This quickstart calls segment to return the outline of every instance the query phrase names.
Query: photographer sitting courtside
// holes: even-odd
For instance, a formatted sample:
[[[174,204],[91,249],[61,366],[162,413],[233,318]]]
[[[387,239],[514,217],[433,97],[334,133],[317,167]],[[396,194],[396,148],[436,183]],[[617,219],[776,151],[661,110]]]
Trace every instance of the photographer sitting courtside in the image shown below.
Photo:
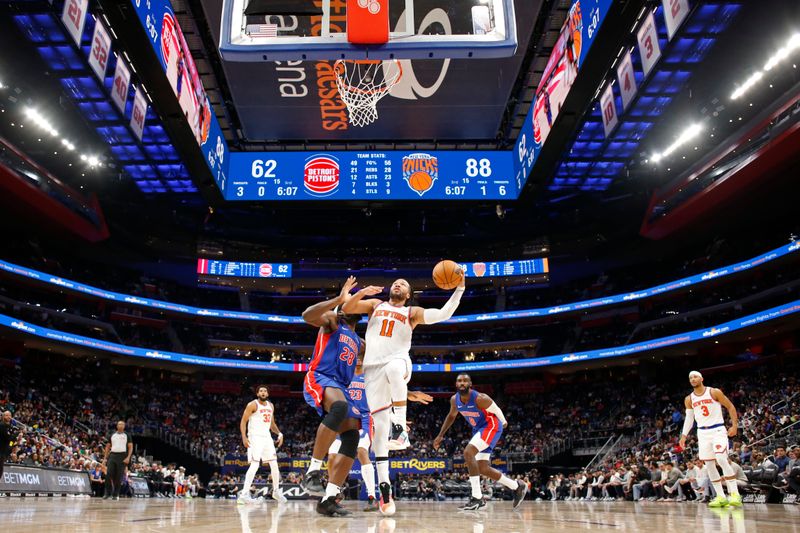
[[[105,451],[105,457],[103,464],[107,466],[107,470],[105,492],[103,499],[107,499],[112,496],[112,485],[113,487],[113,500],[119,500],[123,475],[127,466],[130,462],[133,449],[133,445],[129,436],[125,431],[125,422],[119,421],[116,426],[116,432],[111,435],[110,442],[106,444]]]

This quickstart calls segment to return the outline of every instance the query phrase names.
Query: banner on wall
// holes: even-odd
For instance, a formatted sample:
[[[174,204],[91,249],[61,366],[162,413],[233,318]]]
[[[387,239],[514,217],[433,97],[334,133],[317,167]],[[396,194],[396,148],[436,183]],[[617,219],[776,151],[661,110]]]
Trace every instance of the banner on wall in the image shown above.
[[[90,66],[101,82],[105,79],[105,74],[107,69],[108,61],[112,43],[110,35],[99,19],[96,22],[88,60]]]
[[[668,34],[668,39],[671,41],[677,31],[688,15],[690,10],[688,0],[662,0],[665,18]]]
[[[617,76],[622,97],[623,111],[627,110],[629,105],[635,96],[637,91],[637,87],[634,70],[632,62],[630,50],[627,50],[623,56],[620,63],[617,67]]]
[[[112,100],[120,111],[124,114],[127,101],[130,82],[130,71],[121,56],[122,55],[118,55],[111,91]]]
[[[76,45],[80,46],[86,18],[88,4],[88,0],[65,0],[64,7],[62,13],[62,21]]]
[[[392,457],[389,461],[390,472],[405,474],[430,474],[453,470],[453,460],[449,458],[398,458]],[[249,466],[246,455],[227,454],[223,460],[222,471],[223,475],[233,473],[246,471]],[[280,471],[299,472],[306,472],[310,463],[310,458],[287,457],[278,459]],[[350,470],[350,475],[359,475],[361,470],[361,464],[356,460]],[[323,462],[322,470],[327,470],[327,462]],[[506,464],[503,459],[502,464]]]
[[[141,86],[136,90],[130,124],[132,130],[137,138],[141,141],[143,135],[144,125],[148,108],[147,100],[142,87]]]
[[[661,52],[654,15],[651,11],[645,19],[637,34],[638,47],[642,63],[644,75],[646,78],[661,56]]]
[[[611,83],[609,83],[601,97],[600,103],[605,135],[607,138],[618,124],[618,118],[616,106],[614,99],[613,87]]]

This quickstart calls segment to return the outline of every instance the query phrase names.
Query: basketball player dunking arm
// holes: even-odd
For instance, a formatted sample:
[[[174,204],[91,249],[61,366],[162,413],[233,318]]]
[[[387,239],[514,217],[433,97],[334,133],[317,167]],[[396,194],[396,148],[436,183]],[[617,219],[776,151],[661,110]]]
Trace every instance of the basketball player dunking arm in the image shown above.
[[[407,446],[407,435],[401,439],[406,427],[407,384],[411,377],[412,367],[409,354],[413,329],[418,325],[439,323],[452,317],[458,306],[465,289],[464,273],[457,269],[462,281],[442,309],[424,309],[420,307],[407,305],[413,294],[409,283],[403,279],[396,280],[391,287],[388,301],[363,298],[376,295],[383,291],[382,287],[368,286],[354,294],[342,308],[345,313],[369,314],[366,336],[366,349],[364,359],[364,370],[367,400],[373,417],[374,433],[372,446],[376,457],[376,467],[381,495],[378,507],[384,515],[392,515],[396,510],[391,494],[388,457],[390,432],[397,450]],[[390,419],[389,408],[394,410],[395,420]]]
[[[490,456],[508,423],[501,410],[489,396],[472,389],[471,377],[467,374],[459,374],[456,381],[456,393],[450,398],[450,411],[444,421],[438,436],[434,439],[433,446],[436,451],[440,448],[444,436],[460,413],[472,427],[472,437],[464,451],[464,458],[468,469],[471,488],[471,498],[460,510],[478,510],[486,505],[480,486],[480,476],[482,475],[498,482],[514,492],[513,508],[516,509],[522,502],[527,492],[527,484],[520,480],[516,482],[490,466]]]
[[[277,433],[277,444],[278,448],[283,442],[283,437],[275,421],[274,406],[268,399],[268,389],[266,385],[260,385],[256,388],[257,398],[247,404],[240,422],[240,428],[243,444],[247,449],[248,460],[250,464],[245,476],[244,485],[236,503],[242,504],[255,502],[250,493],[252,483],[261,464],[266,461],[270,467],[273,484],[272,498],[282,503],[287,501],[280,488],[280,477],[276,452],[276,447],[271,435],[271,431]]]
[[[728,461],[728,438],[736,436],[738,429],[738,415],[734,406],[721,390],[705,386],[701,372],[693,371],[689,375],[689,380],[693,390],[691,394],[685,398],[686,415],[679,445],[684,449],[687,436],[696,420],[697,424],[699,459],[705,463],[707,472],[717,496],[709,503],[709,507],[742,506],[742,499],[738,491],[735,471]],[[722,469],[730,497],[725,498],[717,464]],[[731,419],[731,427],[726,430],[721,407],[726,409]]]

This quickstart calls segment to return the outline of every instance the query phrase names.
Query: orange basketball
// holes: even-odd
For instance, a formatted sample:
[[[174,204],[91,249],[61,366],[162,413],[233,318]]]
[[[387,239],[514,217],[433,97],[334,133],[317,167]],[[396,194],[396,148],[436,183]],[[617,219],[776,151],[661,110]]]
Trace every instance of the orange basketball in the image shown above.
[[[432,179],[430,175],[426,172],[422,171],[417,171],[412,174],[409,179],[409,185],[414,191],[421,192],[427,191],[431,187],[432,183]]]
[[[432,276],[434,282],[440,289],[449,290],[456,288],[461,282],[464,274],[458,264],[450,260],[443,260],[435,265]]]

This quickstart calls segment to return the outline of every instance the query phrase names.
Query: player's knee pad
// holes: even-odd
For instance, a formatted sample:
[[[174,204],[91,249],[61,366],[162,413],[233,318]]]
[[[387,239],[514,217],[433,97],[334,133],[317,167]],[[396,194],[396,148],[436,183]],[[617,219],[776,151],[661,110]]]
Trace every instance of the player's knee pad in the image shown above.
[[[340,434],[341,445],[338,453],[349,458],[354,459],[356,455],[359,438],[359,431],[352,429],[344,432]]]
[[[348,411],[348,405],[346,401],[341,400],[333,403],[330,409],[322,421],[322,424],[333,431],[337,431],[343,421],[346,419]]]

